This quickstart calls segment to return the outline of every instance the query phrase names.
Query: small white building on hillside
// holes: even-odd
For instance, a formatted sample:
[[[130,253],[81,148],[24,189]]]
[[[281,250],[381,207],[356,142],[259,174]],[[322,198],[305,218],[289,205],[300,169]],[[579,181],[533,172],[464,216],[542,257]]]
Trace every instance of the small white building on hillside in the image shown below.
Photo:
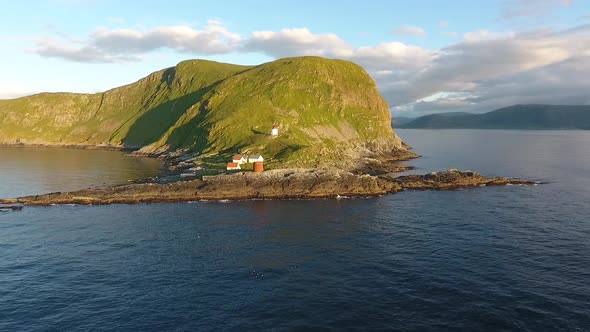
[[[254,154],[256,155],[252,155],[248,156],[248,158],[247,162],[250,163],[259,162],[263,162],[264,160],[264,158],[259,154]]]
[[[274,125],[271,131],[271,136],[278,136],[278,127],[275,125]]]

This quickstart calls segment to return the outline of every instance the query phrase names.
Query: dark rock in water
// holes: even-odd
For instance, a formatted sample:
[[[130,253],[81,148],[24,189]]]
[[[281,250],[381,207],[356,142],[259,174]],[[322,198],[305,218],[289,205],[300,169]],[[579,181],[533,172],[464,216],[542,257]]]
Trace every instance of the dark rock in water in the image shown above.
[[[21,211],[23,209],[23,205],[0,205],[0,212]]]
[[[460,171],[453,168],[443,172],[434,172],[423,175],[412,175],[397,177],[394,181],[398,183],[402,188],[410,190],[447,190],[466,187],[485,186],[498,186],[510,184],[524,184],[531,185],[535,183],[527,180],[517,179],[511,179],[502,177],[492,178],[485,177],[476,172],[470,171]]]

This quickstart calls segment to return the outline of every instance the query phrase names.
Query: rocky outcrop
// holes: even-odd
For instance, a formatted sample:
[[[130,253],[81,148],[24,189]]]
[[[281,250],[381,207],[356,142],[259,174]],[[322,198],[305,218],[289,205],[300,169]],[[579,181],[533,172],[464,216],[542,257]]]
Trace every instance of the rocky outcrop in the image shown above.
[[[515,179],[502,177],[488,178],[476,172],[470,171],[460,171],[455,169],[451,169],[443,172],[434,172],[423,175],[410,175],[398,177],[392,180],[407,190],[449,190],[467,187],[486,186],[501,186],[511,184],[522,184],[529,185],[535,183],[527,180]]]
[[[386,176],[356,175],[346,171],[330,169],[283,169],[258,173],[246,172],[227,175],[208,176],[202,179],[164,184],[147,183],[127,185],[101,189],[90,189],[65,193],[56,193],[0,200],[0,204],[50,205],[59,204],[75,204],[92,205],[170,202],[182,202],[202,200],[278,199],[299,198],[325,198],[374,196],[395,193],[405,190],[449,190],[468,187],[505,185],[510,184],[533,184],[533,182],[519,179],[497,178],[487,178],[475,172],[452,170],[421,175],[410,175],[398,177]]]

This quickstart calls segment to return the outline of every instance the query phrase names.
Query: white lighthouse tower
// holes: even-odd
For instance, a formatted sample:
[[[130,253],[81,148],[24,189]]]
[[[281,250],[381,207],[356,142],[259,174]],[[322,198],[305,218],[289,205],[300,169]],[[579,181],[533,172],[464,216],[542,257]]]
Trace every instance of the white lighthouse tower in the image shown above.
[[[278,136],[278,129],[276,125],[273,125],[273,127],[271,131],[271,136]]]

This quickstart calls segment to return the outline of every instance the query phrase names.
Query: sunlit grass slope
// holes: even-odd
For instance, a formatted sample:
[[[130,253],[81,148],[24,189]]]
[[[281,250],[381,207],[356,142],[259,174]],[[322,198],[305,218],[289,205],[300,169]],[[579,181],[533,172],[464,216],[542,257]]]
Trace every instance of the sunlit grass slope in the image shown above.
[[[369,75],[360,67],[350,62],[313,57],[300,57],[283,59],[253,67],[232,65],[200,60],[183,61],[174,67],[156,72],[132,84],[95,94],[47,93],[16,99],[0,101],[0,142],[13,143],[110,145],[138,149],[147,153],[160,153],[184,150],[202,154],[262,153],[265,157],[282,162],[313,162],[324,159],[333,160],[367,152],[394,149],[400,146],[400,142],[391,129],[389,109]],[[270,137],[270,131],[273,125],[279,126],[279,137]]]

